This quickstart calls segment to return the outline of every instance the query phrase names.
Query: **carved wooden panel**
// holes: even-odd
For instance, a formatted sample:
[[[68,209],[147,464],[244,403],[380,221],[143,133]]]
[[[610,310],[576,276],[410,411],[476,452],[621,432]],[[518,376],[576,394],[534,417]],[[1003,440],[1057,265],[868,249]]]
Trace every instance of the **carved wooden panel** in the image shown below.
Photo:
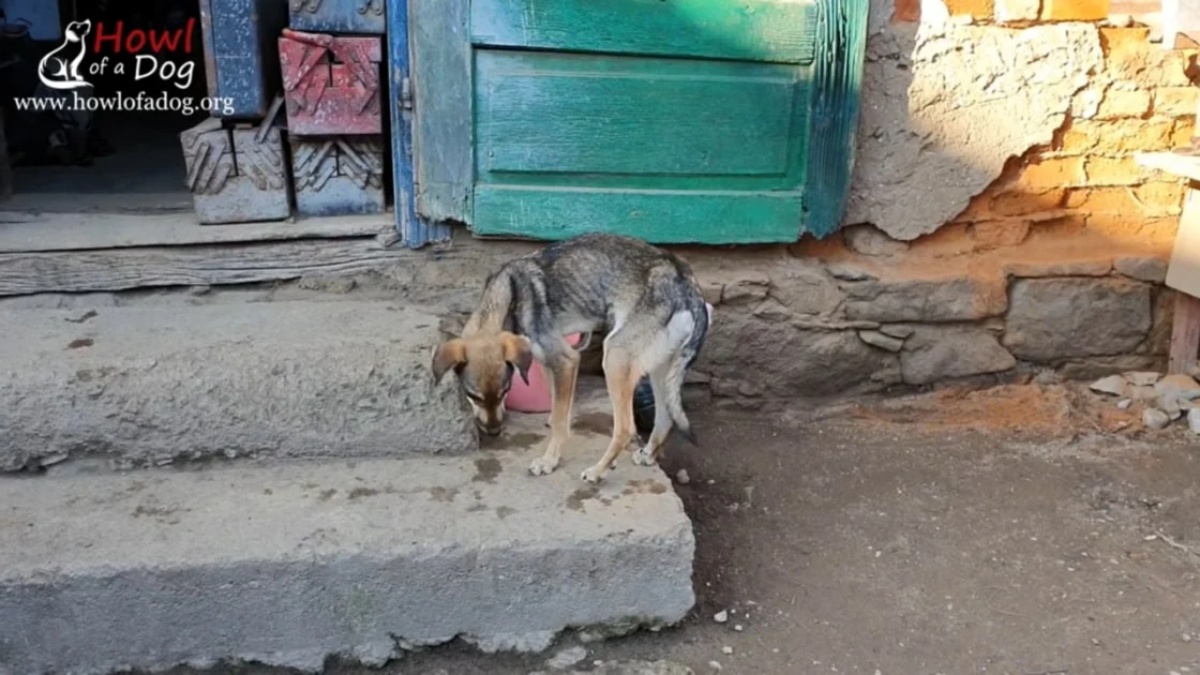
[[[290,215],[289,190],[280,129],[225,129],[219,120],[211,118],[180,134],[187,173],[187,184],[193,195],[194,208],[201,224],[220,224],[285,219]]]
[[[384,34],[386,29],[386,0],[290,0],[290,27],[297,30],[320,32]]]
[[[381,40],[373,37],[342,37],[285,30],[279,44],[290,135],[311,136],[382,133],[380,83]]]
[[[323,216],[374,213],[383,212],[386,208],[384,188],[384,140],[382,136],[345,136],[341,137],[313,138],[291,137],[292,163],[297,210],[299,214],[309,216]]]

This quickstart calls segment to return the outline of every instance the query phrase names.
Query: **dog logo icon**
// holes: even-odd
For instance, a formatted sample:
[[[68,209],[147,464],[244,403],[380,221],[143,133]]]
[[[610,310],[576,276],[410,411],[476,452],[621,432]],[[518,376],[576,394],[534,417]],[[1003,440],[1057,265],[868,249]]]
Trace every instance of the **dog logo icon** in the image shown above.
[[[85,38],[91,31],[92,25],[90,20],[70,22],[65,28],[63,43],[41,59],[38,68],[38,76],[43,84],[51,89],[66,90],[91,87],[91,83],[83,79],[78,72],[87,50]]]

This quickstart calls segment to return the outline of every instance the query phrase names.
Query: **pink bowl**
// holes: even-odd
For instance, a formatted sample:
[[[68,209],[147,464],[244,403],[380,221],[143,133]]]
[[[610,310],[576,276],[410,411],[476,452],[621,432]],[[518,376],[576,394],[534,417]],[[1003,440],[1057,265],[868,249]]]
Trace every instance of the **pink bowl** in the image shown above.
[[[529,370],[528,375],[528,384],[521,378],[519,373],[515,374],[511,386],[506,402],[506,410],[527,413],[545,413],[550,412],[552,406],[551,399],[551,388],[541,364],[535,360]],[[567,335],[568,342],[573,346],[577,345],[582,337],[578,334]]]

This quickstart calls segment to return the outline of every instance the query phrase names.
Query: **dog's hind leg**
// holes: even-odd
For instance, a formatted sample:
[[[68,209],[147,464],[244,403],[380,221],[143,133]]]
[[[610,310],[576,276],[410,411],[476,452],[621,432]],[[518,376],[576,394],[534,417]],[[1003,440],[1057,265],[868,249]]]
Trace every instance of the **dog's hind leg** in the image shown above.
[[[551,433],[544,455],[531,462],[530,471],[533,475],[547,475],[553,472],[561,461],[562,447],[570,436],[573,416],[573,404],[579,367],[580,355],[572,349],[568,348],[551,353],[547,357],[546,370],[550,373],[552,394],[550,423]]]
[[[650,382],[654,397],[655,405],[655,419],[653,429],[645,445],[631,454],[633,464],[644,466],[651,466],[656,463],[673,424],[669,409],[665,403],[667,399],[667,374],[670,366],[664,366],[650,372]]]
[[[606,341],[604,359],[604,369],[608,393],[613,406],[613,431],[609,446],[599,462],[583,472],[581,478],[589,483],[597,483],[603,480],[621,452],[627,448],[635,433],[633,409],[633,397],[636,386],[642,374],[632,351],[622,347],[614,347]]]

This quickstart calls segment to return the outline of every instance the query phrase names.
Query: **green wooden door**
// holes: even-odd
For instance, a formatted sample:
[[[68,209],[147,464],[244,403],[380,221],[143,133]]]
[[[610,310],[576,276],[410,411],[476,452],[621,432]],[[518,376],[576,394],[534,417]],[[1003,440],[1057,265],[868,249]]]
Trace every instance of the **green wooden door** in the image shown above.
[[[597,231],[631,234],[655,243],[746,243],[793,241],[806,230],[821,235],[837,229],[852,163],[866,3],[841,0],[423,0],[414,1],[417,207],[425,217],[465,221],[476,235],[556,239]]]

